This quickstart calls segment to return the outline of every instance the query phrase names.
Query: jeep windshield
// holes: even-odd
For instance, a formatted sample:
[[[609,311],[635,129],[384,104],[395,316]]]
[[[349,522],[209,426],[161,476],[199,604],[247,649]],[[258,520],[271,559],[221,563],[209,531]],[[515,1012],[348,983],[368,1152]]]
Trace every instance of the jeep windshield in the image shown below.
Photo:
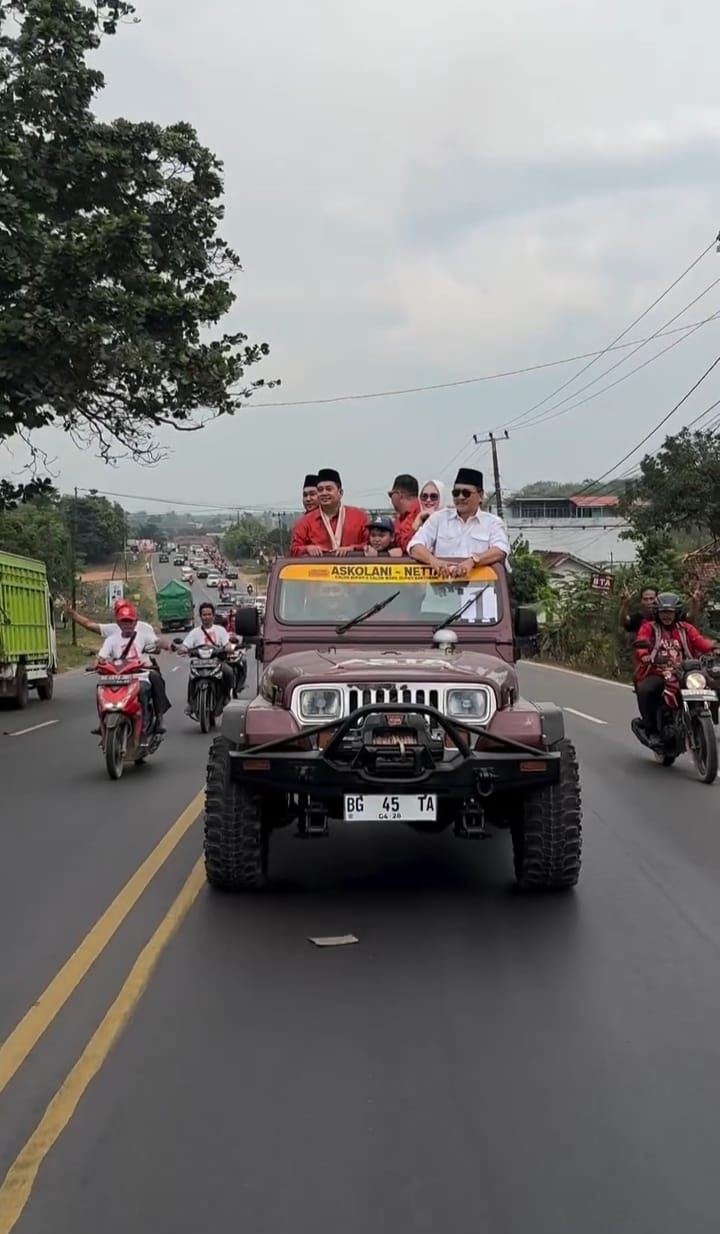
[[[332,563],[308,562],[285,565],[281,568],[275,592],[275,617],[280,622],[296,626],[328,624],[336,627],[345,625],[376,605],[399,593],[388,605],[362,622],[363,626],[415,624],[434,628],[462,609],[453,624],[460,628],[494,627],[502,617],[502,596],[495,570],[490,567],[477,567],[467,578],[441,579],[430,569],[419,564],[375,561]]]

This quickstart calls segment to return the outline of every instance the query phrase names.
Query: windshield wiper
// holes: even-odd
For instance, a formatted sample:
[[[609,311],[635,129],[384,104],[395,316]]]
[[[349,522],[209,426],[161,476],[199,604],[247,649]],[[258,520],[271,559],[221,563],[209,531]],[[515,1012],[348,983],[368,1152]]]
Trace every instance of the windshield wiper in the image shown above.
[[[433,634],[447,627],[460,618],[471,605],[477,602],[478,598],[487,590],[489,583],[484,586],[474,591],[470,597],[465,601],[461,607],[450,615],[434,628]]]
[[[349,620],[347,622],[336,627],[336,634],[341,634],[367,619],[382,610],[398,597],[401,592],[397,591],[368,609]]]

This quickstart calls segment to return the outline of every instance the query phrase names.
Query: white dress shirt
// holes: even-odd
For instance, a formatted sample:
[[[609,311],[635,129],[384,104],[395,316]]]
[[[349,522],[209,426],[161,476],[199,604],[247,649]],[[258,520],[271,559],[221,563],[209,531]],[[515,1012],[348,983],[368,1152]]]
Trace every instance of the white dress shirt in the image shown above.
[[[446,508],[432,514],[413,536],[408,545],[408,554],[416,546],[423,546],[440,558],[454,558],[465,559],[482,554],[493,548],[501,550],[506,556],[506,563],[511,551],[505,523],[496,516],[480,510],[466,520],[461,519],[455,508]]]

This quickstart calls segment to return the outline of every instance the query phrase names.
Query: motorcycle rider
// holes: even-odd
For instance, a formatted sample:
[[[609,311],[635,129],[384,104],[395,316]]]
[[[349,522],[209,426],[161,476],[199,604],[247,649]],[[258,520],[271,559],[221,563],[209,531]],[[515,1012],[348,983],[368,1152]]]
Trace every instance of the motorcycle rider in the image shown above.
[[[716,650],[716,642],[705,637],[690,623],[679,618],[683,607],[682,599],[673,593],[662,593],[657,596],[652,619],[647,619],[641,624],[634,644],[635,654],[635,682],[639,708],[645,734],[651,746],[657,749],[661,743],[658,728],[659,711],[665,685],[665,673],[668,667]]]
[[[64,612],[74,623],[91,632],[98,634],[105,640],[114,635],[123,633],[123,627],[119,620],[119,613],[123,610],[133,610],[136,618],[135,626],[139,634],[146,638],[149,643],[153,642],[159,649],[173,652],[174,648],[170,640],[156,633],[150,623],[138,620],[133,606],[125,599],[119,598],[114,601],[113,610],[116,621],[107,623],[96,623],[72,609],[69,605],[65,605]],[[156,732],[163,735],[166,731],[161,718],[172,707],[167,694],[165,680],[155,661],[149,674],[156,717]],[[99,735],[100,728],[92,729],[93,735]]]
[[[225,626],[217,623],[214,605],[207,600],[201,604],[199,609],[200,625],[192,630],[175,650],[179,655],[188,655],[194,649],[204,646],[209,646],[221,650],[231,643],[237,644],[239,640],[235,634],[229,635]],[[224,705],[231,697],[235,674],[229,664],[222,662],[221,666],[224,696],[222,701]],[[191,697],[192,683],[189,679],[188,686],[188,701],[185,710],[185,715],[192,715]]]
[[[149,648],[154,648],[157,640],[154,632],[151,627],[145,630],[138,629],[138,616],[134,606],[127,602],[123,602],[116,606],[118,631],[110,634],[106,637],[98,653],[97,663],[123,661],[131,668],[141,663],[147,671],[139,675],[139,692],[143,718],[143,745],[147,744],[153,721],[153,710],[150,705],[153,698],[151,675],[153,668],[152,661],[147,653]],[[160,728],[160,713],[155,709],[156,732],[165,731]]]

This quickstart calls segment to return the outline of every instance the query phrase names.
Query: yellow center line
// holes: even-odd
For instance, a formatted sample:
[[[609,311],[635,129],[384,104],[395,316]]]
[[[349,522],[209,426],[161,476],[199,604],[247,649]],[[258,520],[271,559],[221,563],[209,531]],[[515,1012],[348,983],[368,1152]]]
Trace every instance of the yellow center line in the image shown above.
[[[1,1094],[113,937],[148,886],[196,820],[202,809],[204,794],[202,790],[193,799],[145,860],[138,868],[33,1005],[0,1046],[0,1092]]]
[[[144,992],[159,958],[192,906],[204,882],[203,859],[198,859],[189,877],[158,928],[138,956],[119,993],[72,1069],[48,1105],[42,1118],[11,1166],[0,1189],[0,1234],[10,1234],[28,1203],[39,1171],[45,1159],[69,1123],[86,1090],[105,1062],[113,1046],[121,1034]]]

